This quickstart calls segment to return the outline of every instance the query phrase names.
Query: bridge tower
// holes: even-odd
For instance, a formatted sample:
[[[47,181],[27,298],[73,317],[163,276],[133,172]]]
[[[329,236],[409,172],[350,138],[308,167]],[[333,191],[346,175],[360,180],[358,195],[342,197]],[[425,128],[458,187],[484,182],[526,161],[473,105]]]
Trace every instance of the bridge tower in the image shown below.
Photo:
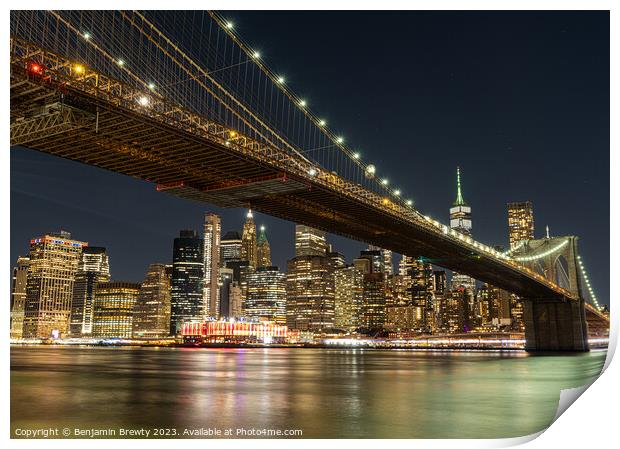
[[[586,318],[585,302],[578,264],[577,236],[564,236],[524,241],[513,250],[512,257],[570,292],[570,298],[523,297],[526,346],[527,351],[588,351],[588,330]]]

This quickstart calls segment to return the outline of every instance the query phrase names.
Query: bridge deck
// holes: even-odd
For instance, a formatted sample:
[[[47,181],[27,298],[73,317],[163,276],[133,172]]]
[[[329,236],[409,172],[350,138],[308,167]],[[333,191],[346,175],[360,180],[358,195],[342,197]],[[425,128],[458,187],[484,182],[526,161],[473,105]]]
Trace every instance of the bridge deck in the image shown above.
[[[362,188],[332,173],[319,170],[311,176],[312,163],[282,150],[252,141],[203,117],[199,117],[147,92],[143,94],[134,87],[125,85],[90,70],[78,77],[69,70],[73,62],[49,52],[42,52],[29,44],[12,40],[11,90],[12,143],[156,183],[164,190],[183,197],[227,207],[244,206],[284,219],[311,226],[412,256],[423,256],[436,265],[457,271],[526,297],[571,298],[569,293],[535,273],[467,237],[455,233],[444,226]],[[45,74],[34,75],[25,68],[35,53],[45,67]],[[50,121],[57,118],[59,133],[41,132],[44,120]],[[139,103],[140,95],[148,95],[148,107]]]

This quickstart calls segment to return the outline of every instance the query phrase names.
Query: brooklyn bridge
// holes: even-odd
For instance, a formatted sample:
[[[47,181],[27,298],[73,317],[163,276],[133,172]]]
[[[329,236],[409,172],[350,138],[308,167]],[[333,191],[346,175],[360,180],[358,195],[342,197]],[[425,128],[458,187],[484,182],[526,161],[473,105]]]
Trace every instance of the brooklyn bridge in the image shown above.
[[[223,207],[244,207],[412,256],[430,259],[432,263],[496,286],[518,295],[523,302],[527,350],[588,351],[588,335],[608,326],[609,319],[601,313],[578,250],[577,237],[569,236],[529,241],[508,252],[501,252],[419,212],[411,201],[329,127],[325,120],[313,112],[309,103],[288,89],[285,77],[273,71],[221,15],[212,11],[200,23],[189,18],[183,27],[176,26],[170,13],[127,11],[13,11],[11,18],[10,64],[11,76],[11,146],[17,145],[131,176],[154,184],[159,191]],[[183,44],[193,32],[200,36],[200,45]]]

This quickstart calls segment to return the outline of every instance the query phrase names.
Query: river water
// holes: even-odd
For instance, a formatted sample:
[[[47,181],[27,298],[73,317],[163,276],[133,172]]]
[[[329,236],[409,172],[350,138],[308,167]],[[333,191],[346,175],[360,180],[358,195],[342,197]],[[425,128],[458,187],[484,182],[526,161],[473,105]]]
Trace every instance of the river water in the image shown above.
[[[25,430],[58,428],[76,437],[75,430],[115,429],[115,437],[122,436],[121,429],[148,429],[152,438],[158,428],[160,434],[179,437],[204,436],[219,429],[222,437],[251,437],[253,429],[267,429],[271,432],[301,430],[303,438],[490,438],[523,436],[547,428],[555,415],[561,389],[581,386],[595,379],[604,364],[605,350],[573,355],[531,356],[523,352],[419,351],[410,350],[267,349],[142,348],[120,347],[11,347],[11,428],[13,437],[23,435]]]

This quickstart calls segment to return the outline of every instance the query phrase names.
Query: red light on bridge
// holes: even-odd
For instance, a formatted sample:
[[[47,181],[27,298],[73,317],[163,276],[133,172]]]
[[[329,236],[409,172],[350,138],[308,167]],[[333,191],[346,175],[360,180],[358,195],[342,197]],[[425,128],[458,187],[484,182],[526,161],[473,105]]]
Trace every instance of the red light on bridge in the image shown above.
[[[44,69],[42,65],[36,62],[29,62],[27,66],[27,70],[32,73],[38,75],[44,74],[43,73]]]

